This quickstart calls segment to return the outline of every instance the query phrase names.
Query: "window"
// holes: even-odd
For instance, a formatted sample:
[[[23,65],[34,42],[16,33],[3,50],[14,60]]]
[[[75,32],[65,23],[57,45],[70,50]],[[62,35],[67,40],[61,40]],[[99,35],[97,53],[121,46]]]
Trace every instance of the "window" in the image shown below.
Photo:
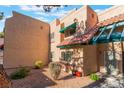
[[[71,61],[73,53],[72,51],[67,51],[65,52],[61,52],[61,58],[63,61],[67,61],[67,62]]]
[[[40,28],[42,31],[43,27],[43,26],[41,26]]]
[[[64,28],[64,23],[61,24],[61,29]]]
[[[91,14],[92,18],[94,18],[94,14]]]
[[[64,60],[65,60],[65,52],[61,52],[61,59]]]
[[[68,37],[75,34],[75,29],[69,29],[71,30],[65,31],[64,35],[65,33],[65,37]]]
[[[50,54],[50,58],[53,58],[54,56],[54,52],[51,52]]]
[[[71,35],[75,34],[75,30],[71,30],[70,32],[70,36]]]
[[[51,39],[54,39],[54,32],[52,32],[51,35]]]

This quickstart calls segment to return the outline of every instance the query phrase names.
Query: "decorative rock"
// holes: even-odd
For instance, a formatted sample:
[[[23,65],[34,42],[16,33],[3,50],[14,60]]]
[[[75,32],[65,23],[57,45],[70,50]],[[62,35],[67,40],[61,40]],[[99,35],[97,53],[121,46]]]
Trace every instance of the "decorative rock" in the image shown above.
[[[115,70],[110,74],[116,76],[119,74],[119,70],[117,69]]]
[[[12,86],[10,85],[12,85],[10,80],[9,80],[7,75],[2,66],[0,66],[0,88],[8,88]]]

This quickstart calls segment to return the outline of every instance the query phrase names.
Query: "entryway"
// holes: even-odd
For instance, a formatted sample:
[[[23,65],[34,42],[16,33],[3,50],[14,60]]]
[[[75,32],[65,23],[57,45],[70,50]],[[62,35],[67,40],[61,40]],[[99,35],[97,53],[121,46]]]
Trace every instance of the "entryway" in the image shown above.
[[[104,63],[105,71],[108,73],[106,74],[115,75],[122,72],[122,51],[118,52],[110,50],[106,51],[104,51]]]

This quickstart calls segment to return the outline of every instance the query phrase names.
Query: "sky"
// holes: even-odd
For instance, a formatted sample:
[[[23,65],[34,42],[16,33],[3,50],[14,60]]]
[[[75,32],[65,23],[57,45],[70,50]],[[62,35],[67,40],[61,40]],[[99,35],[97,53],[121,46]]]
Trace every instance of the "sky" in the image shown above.
[[[25,15],[27,15],[40,20],[43,21],[50,23],[51,21],[57,18],[60,18],[65,15],[71,10],[77,8],[78,10],[81,6],[82,8],[82,5],[69,5],[66,7],[61,6],[59,9],[55,8],[52,9],[50,13],[48,13],[44,12],[43,7],[43,6],[38,7],[31,5],[13,5],[9,6],[11,5],[7,5],[5,6],[1,5],[0,8],[0,12],[4,12],[4,16],[3,20],[0,20],[0,32],[3,31],[4,25],[6,18],[8,18],[12,16],[12,11],[15,11],[21,13]],[[90,5],[90,6],[94,11],[99,12],[100,12],[106,9],[111,7],[113,5]]]

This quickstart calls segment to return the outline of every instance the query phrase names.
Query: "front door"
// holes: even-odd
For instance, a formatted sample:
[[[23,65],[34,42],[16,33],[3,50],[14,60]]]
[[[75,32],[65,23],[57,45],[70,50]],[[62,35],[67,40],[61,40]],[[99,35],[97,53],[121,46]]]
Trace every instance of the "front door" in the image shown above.
[[[118,63],[117,56],[119,59],[120,54],[114,51],[105,51],[104,54],[104,63],[105,69],[107,73],[107,74],[111,74],[116,73],[119,71],[118,67]],[[120,56],[120,58],[121,58],[121,57]]]

